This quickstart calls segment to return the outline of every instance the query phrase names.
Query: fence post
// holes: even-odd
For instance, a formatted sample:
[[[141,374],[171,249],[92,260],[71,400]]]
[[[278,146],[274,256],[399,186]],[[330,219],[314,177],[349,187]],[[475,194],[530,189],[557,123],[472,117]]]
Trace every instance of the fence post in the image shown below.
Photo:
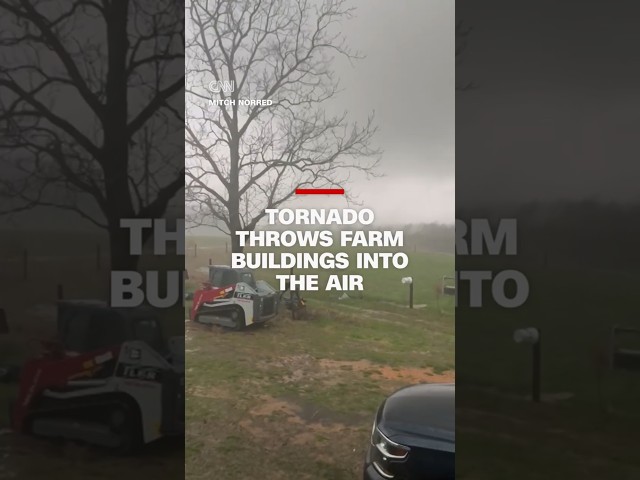
[[[414,283],[412,282],[409,287],[410,288],[409,293],[409,308],[412,309],[414,308]]]
[[[9,333],[9,329],[5,310],[2,308],[0,308],[0,334],[5,334]]]
[[[539,332],[539,337],[537,342],[533,345],[532,354],[532,400],[536,403],[540,403],[541,399],[541,335]]]

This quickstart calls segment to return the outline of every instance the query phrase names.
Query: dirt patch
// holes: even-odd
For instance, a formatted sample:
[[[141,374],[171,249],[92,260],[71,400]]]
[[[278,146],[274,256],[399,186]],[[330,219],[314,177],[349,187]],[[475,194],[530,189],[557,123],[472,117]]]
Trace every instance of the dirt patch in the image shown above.
[[[303,354],[301,355],[284,356],[266,361],[258,362],[258,367],[266,371],[270,371],[275,367],[283,370],[287,373],[283,373],[281,382],[284,384],[300,383],[306,380],[323,380],[328,374],[322,371],[316,359],[310,355]]]
[[[334,438],[338,435],[346,435],[351,428],[345,425],[337,423],[329,425],[318,423],[307,424],[305,431],[295,434],[291,439],[290,443],[296,445],[301,445],[310,444],[317,445],[319,439],[325,438],[326,439]]]
[[[257,407],[251,408],[249,416],[239,422],[239,426],[255,438],[273,441],[275,431],[281,431],[283,435],[275,435],[275,438],[282,438],[282,445],[271,445],[275,449],[287,445],[295,445],[299,446],[316,444],[320,441],[335,438],[336,434],[345,435],[356,432],[356,428],[345,422],[330,421],[326,412],[311,405],[301,405],[290,400],[268,396],[261,396]]]
[[[391,380],[406,381],[412,383],[455,383],[455,373],[450,371],[439,374],[434,373],[432,369],[406,368],[394,368],[385,366],[380,369],[379,375],[386,380]]]
[[[323,369],[334,371],[343,371],[348,370],[366,373],[376,379],[392,381],[400,381],[410,383],[455,383],[455,372],[449,371],[438,374],[431,369],[427,368],[394,367],[383,365],[375,364],[367,360],[349,361],[339,361],[327,359],[322,359],[318,362]]]
[[[349,361],[342,361],[327,359],[320,359],[319,362],[320,366],[324,369],[333,370],[352,371],[361,372],[367,371],[371,371],[373,367],[373,364],[367,360]]]
[[[188,389],[188,395],[202,398],[217,399],[229,399],[233,397],[227,390],[220,388],[216,387],[212,387],[204,388],[206,387],[195,386]]]
[[[287,401],[268,396],[261,396],[259,399],[259,405],[251,409],[250,414],[254,416],[271,416],[277,414],[282,414],[286,415],[288,421],[292,423],[304,423],[302,419],[298,415],[298,407]]]
[[[275,367],[285,370],[282,376],[282,384],[298,384],[309,380],[318,381],[328,386],[335,385],[354,374],[367,377],[377,381],[406,384],[427,383],[455,383],[455,371],[436,372],[429,368],[399,367],[377,364],[367,360],[357,360],[353,361],[326,359],[317,359],[309,355],[293,355],[260,362],[257,366],[266,371],[270,371]]]

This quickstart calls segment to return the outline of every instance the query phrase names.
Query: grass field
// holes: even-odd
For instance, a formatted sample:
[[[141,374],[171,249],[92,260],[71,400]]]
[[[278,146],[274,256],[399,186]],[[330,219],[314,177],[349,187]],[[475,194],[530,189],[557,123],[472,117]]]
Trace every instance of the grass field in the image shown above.
[[[456,388],[456,478],[472,480],[508,480],[516,478],[527,480],[548,479],[553,478],[569,480],[614,478],[628,480],[640,478],[640,461],[637,456],[638,422],[624,416],[612,415],[607,416],[595,415],[593,410],[576,403],[551,403],[535,404],[517,397],[511,397],[495,391],[482,392],[476,389],[467,389],[459,384]]]
[[[520,266],[512,263],[471,266],[480,269],[521,268],[531,280],[531,298],[525,307],[512,311],[486,305],[482,310],[455,309],[451,298],[436,295],[442,276],[453,273],[455,257],[409,248],[410,264],[405,271],[381,270],[365,272],[365,292],[339,301],[340,292],[315,292],[304,295],[310,302],[308,319],[294,322],[285,313],[264,327],[233,333],[187,325],[187,413],[186,478],[345,479],[358,478],[375,408],[386,395],[404,385],[421,382],[448,382],[457,379],[457,478],[483,480],[548,478],[549,466],[564,480],[591,478],[640,479],[640,461],[635,453],[640,422],[637,406],[640,399],[640,373],[602,372],[602,356],[612,324],[640,327],[640,312],[635,301],[640,282],[634,274]],[[23,279],[21,262],[22,240],[4,236],[0,246],[5,251],[0,263],[0,302],[7,312],[12,334],[0,337],[0,365],[17,362],[33,353],[39,339],[53,333],[52,310],[58,282],[64,284],[66,297],[91,298],[103,296],[108,282],[107,271],[96,266],[96,238],[46,234],[48,249],[31,239],[29,278]],[[6,400],[15,394],[12,387],[0,385],[0,479],[68,476],[63,467],[73,465],[78,478],[125,478],[166,474],[183,475],[183,451],[174,445],[158,444],[136,459],[115,459],[96,450],[72,445],[55,445],[7,433]],[[193,290],[204,278],[208,263],[229,263],[224,238],[189,238],[186,263],[191,276],[186,287]],[[530,358],[528,349],[511,341],[514,328],[537,325],[543,332],[543,404],[529,402]],[[399,280],[406,275],[414,277],[416,310],[407,309],[408,289]],[[275,286],[275,271],[260,271],[259,276]],[[180,333],[184,325],[181,318],[171,324],[172,333]]]
[[[0,307],[5,309],[10,330],[8,335],[0,335],[0,366],[21,364],[23,360],[40,352],[40,340],[49,339],[55,334],[55,305],[58,285],[62,283],[64,298],[108,300],[109,273],[106,240],[102,235],[72,232],[1,232],[0,239]],[[184,471],[184,449],[181,441],[161,442],[144,451],[139,458],[117,458],[101,450],[77,445],[70,442],[50,442],[18,435],[9,431],[8,407],[10,399],[15,398],[17,386],[0,384],[0,479],[47,478],[54,480],[76,478],[120,479],[137,478],[141,476],[181,478]],[[173,334],[182,334],[184,326],[182,315],[166,321],[167,329]],[[24,249],[28,251],[26,279],[24,273]],[[100,269],[98,262],[98,245],[100,245]]]
[[[357,294],[348,300],[337,300],[340,293],[314,292],[304,295],[309,301],[309,318],[296,322],[284,313],[265,326],[237,333],[191,325],[187,332],[187,478],[263,479],[353,479],[359,477],[376,407],[389,393],[405,385],[424,382],[454,382],[454,306],[451,297],[437,301],[436,288],[442,277],[453,272],[454,257],[408,251],[411,263],[405,271],[379,270],[364,273],[365,289],[361,299]],[[191,238],[187,261],[191,289],[206,277],[203,269],[211,258],[213,263],[229,263],[223,239]],[[416,282],[415,303],[422,308],[407,309],[407,287],[399,282],[402,276],[412,276]],[[262,271],[260,276],[274,285],[274,271]]]
[[[608,367],[608,345],[612,325],[640,327],[636,297],[640,284],[636,275],[592,270],[573,270],[551,266],[521,265],[514,261],[501,263],[499,259],[487,265],[471,265],[469,261],[460,262],[458,268],[497,270],[513,268],[523,271],[529,279],[532,291],[529,300],[521,309],[509,310],[492,306],[488,298],[484,308],[476,310],[461,306],[457,309],[456,361],[458,381],[456,402],[458,477],[475,479],[546,478],[580,479],[589,478],[608,478],[625,479],[640,478],[640,464],[635,447],[640,426],[640,413],[637,407],[640,396],[640,372],[611,371]],[[515,344],[512,338],[515,329],[530,326],[538,327],[542,334],[542,404],[530,402],[531,370],[531,350],[527,346]]]
[[[215,330],[190,331],[188,343],[189,427],[187,459],[188,478],[201,478],[209,473],[226,478],[243,478],[267,474],[267,478],[318,478],[357,479],[375,405],[398,385],[430,380],[428,374],[445,374],[433,380],[449,381],[453,362],[453,305],[437,305],[434,286],[453,266],[453,258],[413,253],[410,265],[420,267],[406,272],[375,271],[365,279],[365,296],[342,303],[324,291],[308,295],[316,318],[304,323],[281,318],[266,328],[241,334],[225,334]],[[640,398],[639,374],[607,371],[603,358],[612,324],[640,326],[634,301],[639,281],[632,275],[608,272],[534,268],[522,266],[531,283],[531,297],[524,308],[509,311],[490,305],[475,311],[459,307],[455,342],[457,390],[457,478],[483,480],[556,478],[571,479],[597,478],[640,479],[640,466],[635,447],[640,424],[637,403]],[[513,329],[534,325],[543,331],[543,404],[530,402],[530,351],[512,340]],[[186,258],[191,268],[228,256],[223,248],[198,239],[198,256]],[[406,290],[396,287],[400,276],[415,276],[417,289],[416,303],[427,303],[426,310],[406,310]],[[492,270],[519,267],[511,264],[472,265]],[[261,272],[270,282],[275,272]]]
[[[357,249],[352,247],[323,249],[298,248],[295,252],[343,252],[349,255],[350,267],[343,270],[327,270],[295,269],[295,275],[314,274],[318,275],[320,289],[314,292],[305,292],[305,297],[330,302],[337,299],[344,292],[324,290],[326,282],[330,274],[340,275],[355,274],[364,276],[365,291],[358,305],[370,305],[391,304],[396,311],[398,306],[408,306],[409,288],[401,283],[401,278],[409,276],[413,278],[414,286],[414,305],[427,305],[428,311],[439,310],[443,313],[453,315],[454,311],[454,302],[449,298],[440,298],[438,292],[444,275],[451,276],[454,272],[455,259],[453,255],[432,253],[415,248],[363,248]],[[223,237],[197,237],[188,239],[186,246],[186,264],[188,269],[206,276],[207,262],[230,264],[227,242]],[[355,268],[355,256],[358,251],[375,252],[404,252],[409,258],[409,265],[404,269],[384,268],[359,270]],[[257,273],[258,277],[270,283],[275,288],[279,287],[275,276],[289,273],[289,269],[260,269]],[[274,248],[263,248],[259,249],[246,248],[245,253],[265,252],[277,254],[283,252],[291,252],[291,250]],[[188,288],[195,288],[200,279],[190,280],[187,284]],[[347,293],[354,297],[360,297],[359,292]]]
[[[633,412],[640,398],[640,390],[628,387],[637,383],[640,373],[605,372],[611,331],[614,325],[640,328],[640,318],[636,298],[640,282],[635,274],[589,270],[534,269],[525,267],[521,269],[527,276],[532,289],[529,299],[523,307],[511,310],[496,307],[489,302],[481,309],[470,309],[462,304],[458,309],[456,344],[459,358],[458,373],[467,384],[487,385],[515,393],[528,393],[530,388],[530,350],[513,342],[512,335],[516,328],[534,326],[542,331],[543,375],[543,389],[547,394],[570,393],[574,401],[597,408],[608,402],[614,409]],[[629,347],[640,348],[640,342],[631,340]]]

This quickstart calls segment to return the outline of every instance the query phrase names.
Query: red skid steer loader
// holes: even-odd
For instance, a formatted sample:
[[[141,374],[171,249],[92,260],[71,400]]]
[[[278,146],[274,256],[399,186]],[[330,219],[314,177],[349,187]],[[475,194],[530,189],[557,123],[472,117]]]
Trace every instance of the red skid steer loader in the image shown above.
[[[194,292],[192,305],[190,313],[190,320],[207,325],[216,325],[236,330],[240,330],[255,324],[262,324],[278,315],[279,299],[277,291],[264,281],[256,280],[252,271],[248,269],[236,269],[222,265],[209,266],[209,280],[199,289]]]
[[[138,447],[164,437],[184,434],[184,337],[166,338],[154,310],[145,308],[133,309],[114,309],[101,302],[85,301],[65,301],[58,304],[58,341],[45,344],[45,352],[40,356],[29,360],[20,368],[18,397],[11,405],[11,424],[15,431],[46,437],[67,439],[112,448],[122,453],[130,453]]]

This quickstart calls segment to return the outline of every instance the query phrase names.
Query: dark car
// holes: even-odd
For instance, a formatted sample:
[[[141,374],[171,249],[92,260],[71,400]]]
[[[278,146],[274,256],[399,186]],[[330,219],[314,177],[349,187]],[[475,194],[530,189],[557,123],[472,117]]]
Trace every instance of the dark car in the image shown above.
[[[406,387],[392,394],[381,404],[377,412],[372,431],[371,442],[366,456],[364,468],[364,480],[446,480],[455,478],[455,384],[424,384]]]

